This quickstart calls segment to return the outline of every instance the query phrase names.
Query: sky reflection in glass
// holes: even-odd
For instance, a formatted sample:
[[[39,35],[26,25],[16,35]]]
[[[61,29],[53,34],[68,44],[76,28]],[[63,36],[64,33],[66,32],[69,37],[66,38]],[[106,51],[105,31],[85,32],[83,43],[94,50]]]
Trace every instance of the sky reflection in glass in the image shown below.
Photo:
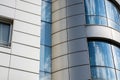
[[[118,9],[111,1],[107,0],[85,0],[85,6],[86,20],[86,24],[102,25],[103,25],[111,27],[116,30],[120,31],[120,10],[118,10]],[[107,24],[108,21],[108,26]]]
[[[106,43],[97,41],[92,41],[90,42],[89,43],[89,48],[90,56],[90,60],[91,66],[97,65],[100,66],[106,66],[114,68],[112,56],[111,49],[110,45]]]
[[[92,80],[116,80],[115,72],[114,69],[109,68],[97,67],[93,67],[91,68]]]
[[[50,23],[42,22],[41,26],[42,24],[41,31],[41,44],[44,45],[51,46],[51,24]]]
[[[115,73],[115,71],[117,71],[118,80],[120,80],[120,72],[116,70],[119,70],[120,70],[120,49],[119,47],[112,44],[107,43],[109,42],[97,41],[90,41],[88,42],[89,50],[90,62],[91,68],[91,72],[93,80],[116,80]],[[114,60],[114,64],[113,62]]]

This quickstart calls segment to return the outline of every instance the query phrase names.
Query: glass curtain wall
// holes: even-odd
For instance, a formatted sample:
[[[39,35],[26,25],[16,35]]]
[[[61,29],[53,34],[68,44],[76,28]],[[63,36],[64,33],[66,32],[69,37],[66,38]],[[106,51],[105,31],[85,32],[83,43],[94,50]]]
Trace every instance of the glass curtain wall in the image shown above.
[[[51,0],[42,0],[42,3],[41,8],[42,6],[41,11],[41,37],[40,46],[41,44],[40,49],[40,80],[51,80],[51,2],[52,4]]]
[[[117,46],[109,43],[108,42],[98,41],[90,41],[88,42],[89,50],[90,62],[91,70],[92,80],[120,80],[120,47]]]
[[[115,4],[108,0],[85,0],[85,6],[86,20],[86,24],[91,25],[101,25],[110,27],[120,32],[120,11],[116,6]]]

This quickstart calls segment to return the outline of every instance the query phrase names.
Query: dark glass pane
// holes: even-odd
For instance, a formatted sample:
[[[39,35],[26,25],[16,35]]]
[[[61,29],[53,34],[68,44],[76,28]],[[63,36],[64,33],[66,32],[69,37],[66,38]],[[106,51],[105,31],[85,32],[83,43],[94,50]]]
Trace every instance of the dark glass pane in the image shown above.
[[[109,68],[97,67],[91,67],[91,70],[92,80],[116,80],[115,72],[114,69]]]
[[[112,46],[112,47],[114,58],[116,69],[119,69],[120,71],[120,48],[116,47],[117,46]]]
[[[42,71],[51,72],[51,48],[50,47],[42,46],[41,44],[40,51],[40,70]]]
[[[41,13],[41,17],[43,21],[51,22],[51,3],[50,3],[43,1],[42,2],[42,8]]]
[[[2,43],[2,24],[0,22],[0,43]]]
[[[8,24],[3,24],[2,28],[3,32],[3,37],[2,37],[4,42],[7,43],[9,42],[9,38],[10,30],[10,25]]]
[[[89,42],[89,51],[90,55],[89,53],[90,57],[90,62],[91,66],[104,66],[113,67],[114,68],[112,56],[111,50],[111,46],[107,43],[98,41],[93,41]]]
[[[42,45],[46,45],[51,46],[51,24],[43,22],[42,21],[41,28],[41,43]]]
[[[8,45],[10,32],[10,24],[2,23],[0,23],[0,43],[5,44],[3,45]]]
[[[85,0],[85,6],[86,14],[91,15],[95,15],[106,16],[105,7],[104,0]]]
[[[106,18],[98,16],[86,16],[86,23],[88,24],[92,24],[103,25],[107,26],[107,22]]]

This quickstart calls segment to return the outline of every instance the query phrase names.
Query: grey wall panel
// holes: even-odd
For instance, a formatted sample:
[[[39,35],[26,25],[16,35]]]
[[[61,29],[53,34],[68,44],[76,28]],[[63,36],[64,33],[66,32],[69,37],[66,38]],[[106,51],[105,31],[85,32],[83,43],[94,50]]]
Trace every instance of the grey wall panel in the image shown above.
[[[66,19],[66,18],[53,23],[52,26],[52,33],[58,32],[58,31],[66,29]]]
[[[85,10],[84,12],[85,8],[84,10],[84,3],[80,3],[75,5],[69,6],[67,8],[67,16],[71,16],[80,14],[84,14]],[[78,8],[79,7],[79,9],[75,9]],[[78,1],[79,1],[80,0],[78,0]]]
[[[81,15],[72,16],[67,18],[67,26],[68,28],[76,26],[83,25],[85,24],[85,15],[81,14]]]
[[[63,70],[53,73],[52,78],[52,80],[69,80],[69,76],[68,69],[64,69],[66,70]]]
[[[87,42],[86,38],[82,38],[84,39],[79,39],[73,40],[68,42],[68,52],[71,53],[81,51],[88,50],[87,46]]]
[[[53,1],[52,8],[52,23],[53,21],[52,28],[52,64],[52,80],[78,80],[76,79],[85,80],[90,79],[90,70],[89,59],[88,48],[86,34],[86,30],[85,26],[84,26],[86,22],[85,19],[84,1],[85,0],[51,0]],[[83,71],[87,72],[87,76],[85,77],[86,72],[85,74]],[[72,66],[78,66],[77,70],[75,67],[74,67]],[[82,65],[86,65],[87,63],[87,66],[79,66]],[[79,53],[74,53],[77,52]]]
[[[61,31],[52,35],[52,45],[55,45],[59,43],[67,41],[67,32],[68,31],[64,30],[62,31]]]
[[[62,9],[55,11],[57,12],[52,13],[52,21],[54,22],[62,19],[66,17],[66,8],[62,8]]]
[[[68,50],[67,43],[68,42],[63,42],[65,43],[62,43],[58,45],[52,47],[52,58],[54,58],[64,55],[66,55]]]
[[[83,51],[85,52],[80,52],[69,54],[69,67],[75,66],[86,65],[84,64],[89,64],[89,55],[88,51]]]
[[[83,26],[78,26],[76,27],[70,28],[67,30],[68,34],[68,40],[76,39],[86,37],[85,27]]]
[[[74,67],[70,68],[69,73],[70,71],[70,80],[79,80],[77,79],[82,80],[89,80],[91,78],[90,73],[90,69],[89,65],[84,65],[86,66],[82,66]]]
[[[52,72],[53,72],[63,69],[68,68],[68,56],[67,55],[65,56],[59,57],[55,59],[52,60]]]
[[[56,1],[52,3],[52,10],[53,12],[57,10],[66,6],[66,0],[55,0],[57,1],[54,0],[52,1]]]

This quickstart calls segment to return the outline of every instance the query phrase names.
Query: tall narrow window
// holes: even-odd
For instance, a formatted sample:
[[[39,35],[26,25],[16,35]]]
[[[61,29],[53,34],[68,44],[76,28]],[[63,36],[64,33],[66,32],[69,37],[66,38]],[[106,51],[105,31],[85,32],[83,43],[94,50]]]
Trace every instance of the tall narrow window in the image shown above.
[[[10,23],[0,22],[0,46],[10,46],[11,38],[11,24]]]

